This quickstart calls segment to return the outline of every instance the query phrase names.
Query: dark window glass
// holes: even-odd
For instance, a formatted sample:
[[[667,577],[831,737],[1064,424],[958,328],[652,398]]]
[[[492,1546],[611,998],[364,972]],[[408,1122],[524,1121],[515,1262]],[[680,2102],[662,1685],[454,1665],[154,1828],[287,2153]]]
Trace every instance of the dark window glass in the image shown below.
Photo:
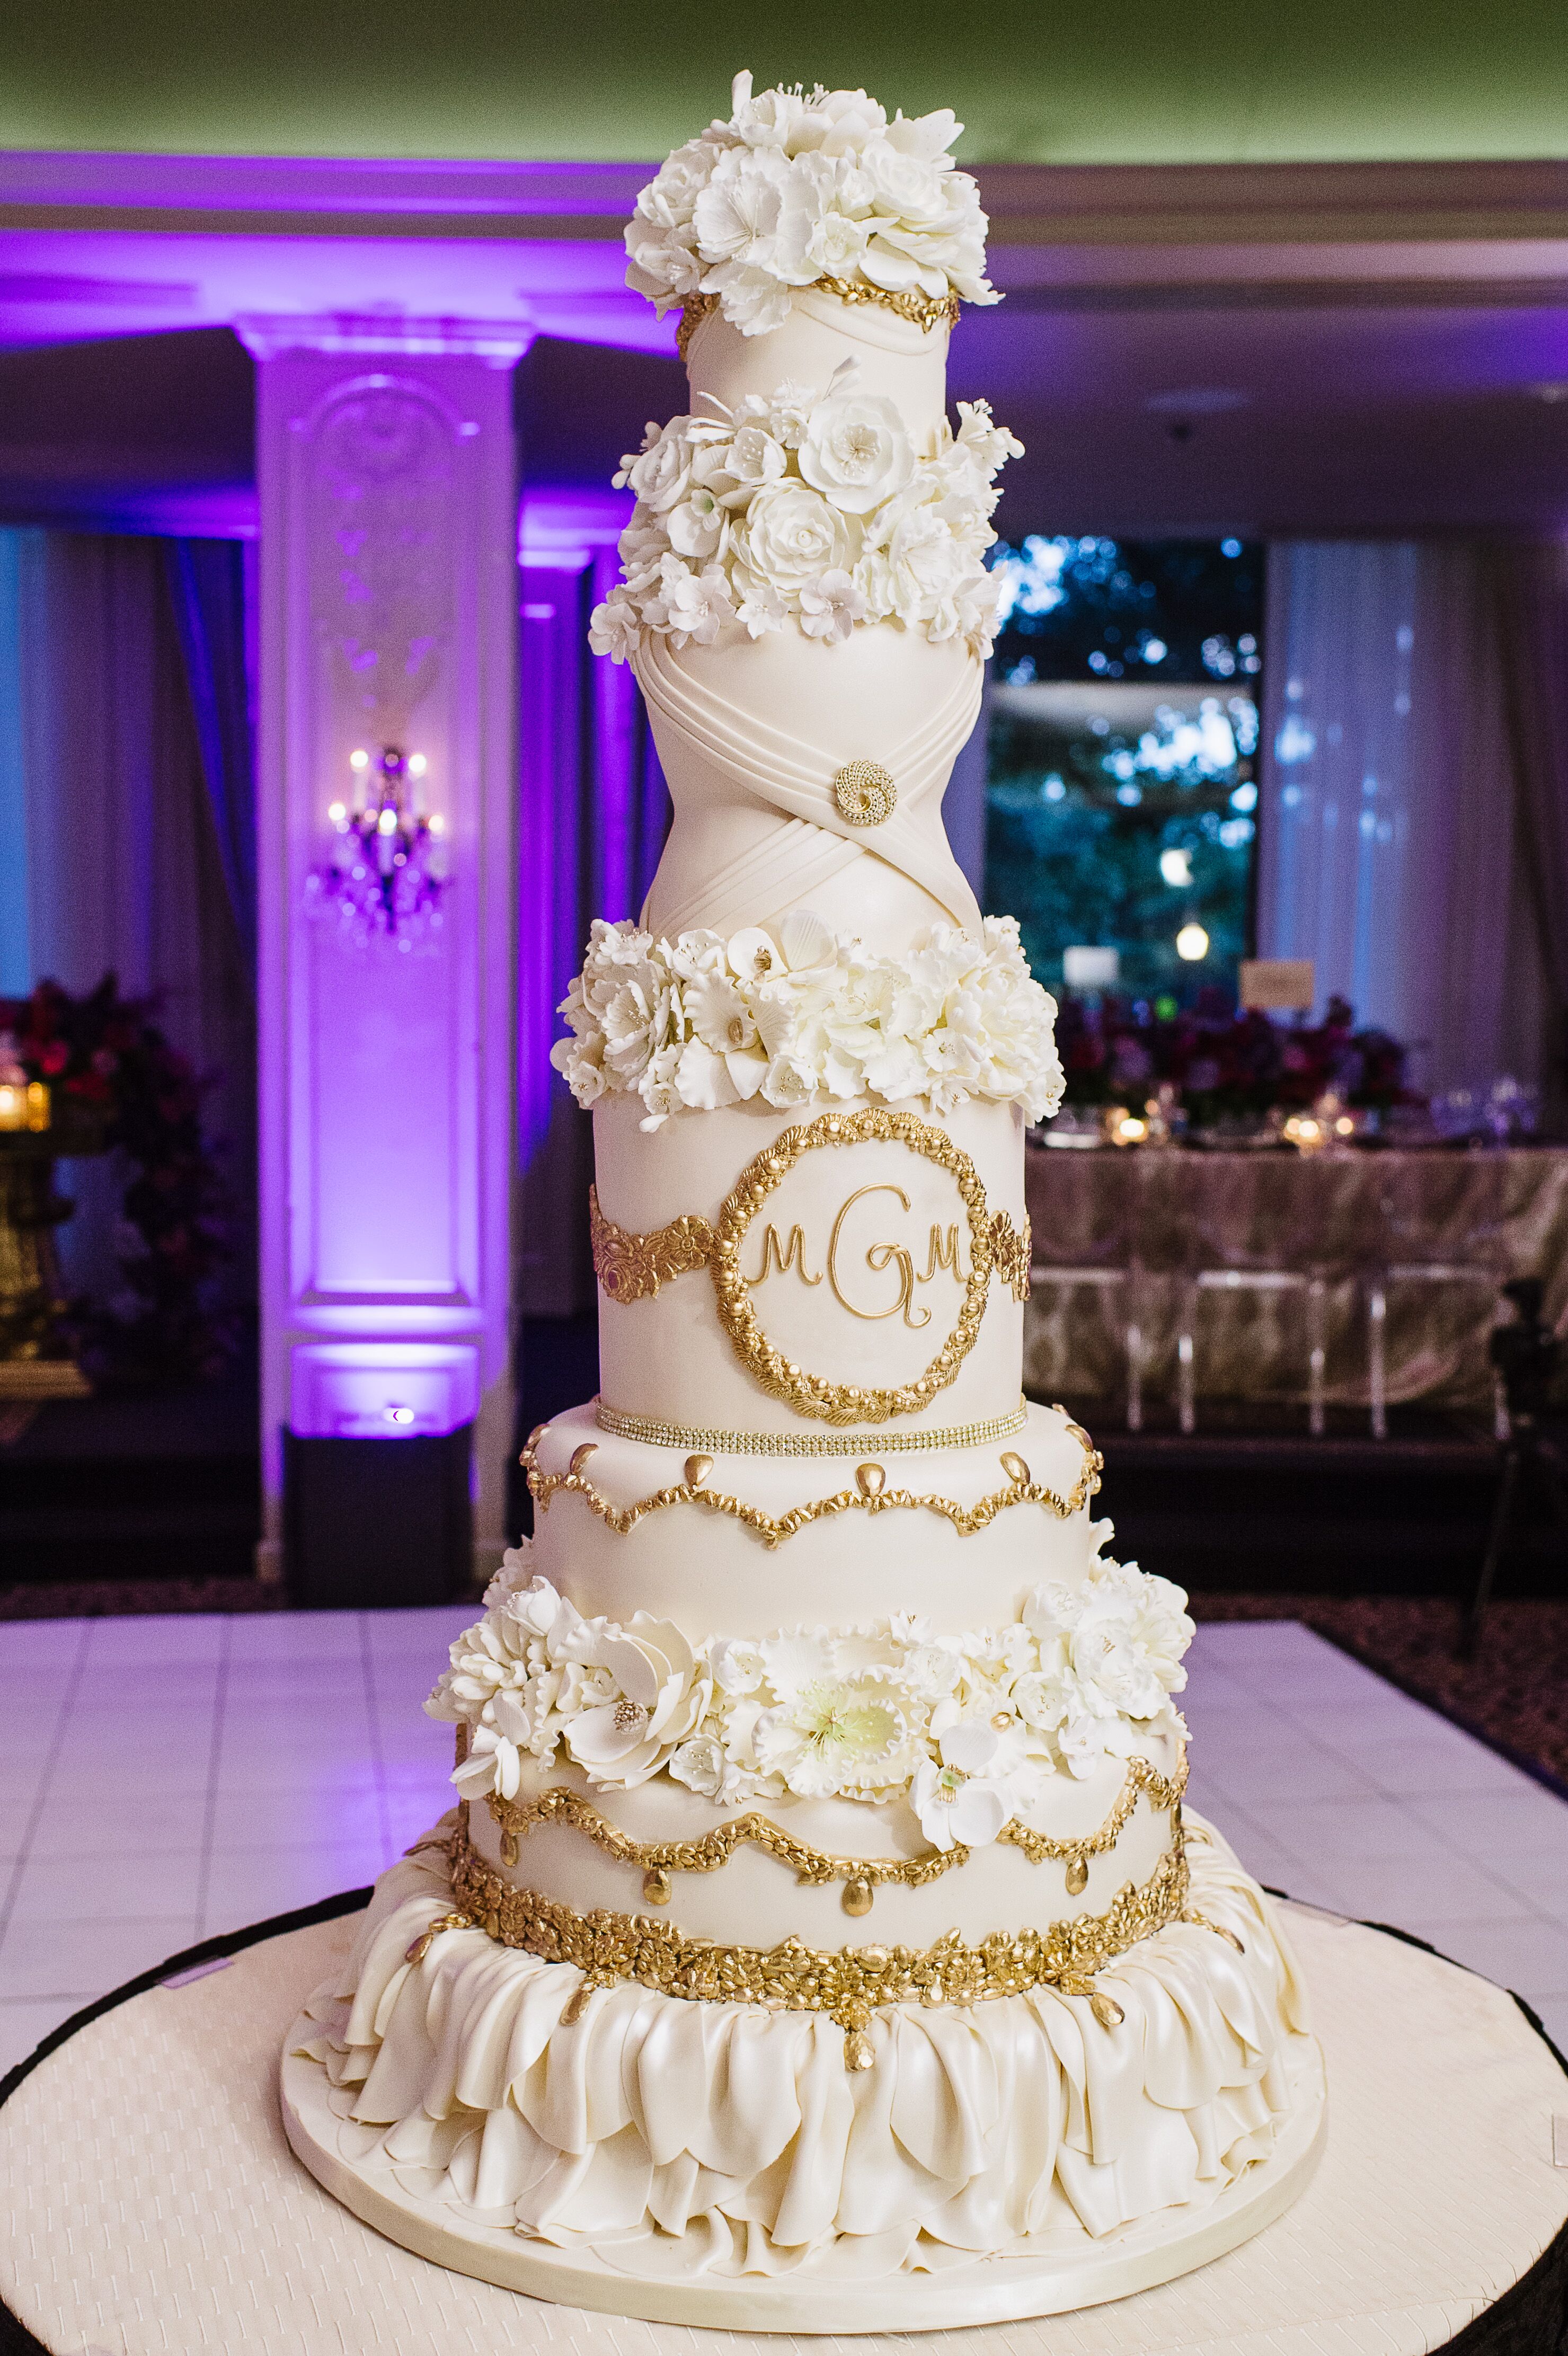
[[[993,666],[988,733],[987,906],[1018,916],[1032,965],[1047,986],[1100,986],[1092,966],[1067,953],[1091,947],[1117,952],[1117,988],[1132,997],[1190,1003],[1206,985],[1234,993],[1237,964],[1249,952],[1256,824],[1255,766],[1261,675],[1262,549],[1243,541],[1140,543],[1035,536],[993,551],[1005,618]]]

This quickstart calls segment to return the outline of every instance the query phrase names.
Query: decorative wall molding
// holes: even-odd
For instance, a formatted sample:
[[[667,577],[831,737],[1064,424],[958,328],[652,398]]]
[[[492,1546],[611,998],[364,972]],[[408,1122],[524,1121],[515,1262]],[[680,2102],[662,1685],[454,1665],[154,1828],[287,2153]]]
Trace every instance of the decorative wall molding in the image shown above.
[[[502,1496],[510,1437],[510,1312],[515,755],[515,466],[505,355],[448,333],[446,349],[311,348],[312,320],[284,324],[258,369],[258,463],[262,524],[261,948],[260,996],[263,1449],[269,1541],[281,1526],[281,1430],[394,1439],[476,1420],[476,1543],[488,1561],[503,1543]],[[397,942],[359,946],[308,913],[305,881],[332,839],[326,809],[349,788],[351,752],[391,744],[423,753],[427,807],[441,813],[451,874],[440,933],[403,952]]]

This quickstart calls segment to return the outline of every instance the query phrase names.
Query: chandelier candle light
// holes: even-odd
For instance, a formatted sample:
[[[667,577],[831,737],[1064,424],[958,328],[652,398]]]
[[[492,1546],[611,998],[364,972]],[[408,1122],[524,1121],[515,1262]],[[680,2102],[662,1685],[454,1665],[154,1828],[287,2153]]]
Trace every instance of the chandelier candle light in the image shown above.
[[[314,910],[325,916],[331,911],[358,946],[385,940],[404,953],[431,946],[441,923],[441,904],[450,879],[436,867],[446,824],[442,815],[412,808],[412,787],[425,775],[425,756],[388,746],[373,756],[361,748],[349,755],[357,789],[354,806],[335,799],[327,814],[340,841],[328,862],[312,871],[306,886]]]

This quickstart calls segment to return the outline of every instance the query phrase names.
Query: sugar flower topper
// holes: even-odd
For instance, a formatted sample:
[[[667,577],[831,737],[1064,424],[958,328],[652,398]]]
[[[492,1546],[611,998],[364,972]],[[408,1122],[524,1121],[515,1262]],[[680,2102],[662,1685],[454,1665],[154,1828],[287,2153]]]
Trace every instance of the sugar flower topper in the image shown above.
[[[732,86],[732,114],[675,151],[640,194],[626,233],[628,284],[651,298],[660,313],[696,296],[715,297],[725,318],[748,336],[777,329],[789,316],[791,292],[826,279],[897,297],[961,298],[986,305],[1000,299],[983,274],[986,220],[974,182],[946,152],[963,129],[948,108],[911,120],[886,112],[865,92],[779,87],[754,95],[750,72],[741,72]]]

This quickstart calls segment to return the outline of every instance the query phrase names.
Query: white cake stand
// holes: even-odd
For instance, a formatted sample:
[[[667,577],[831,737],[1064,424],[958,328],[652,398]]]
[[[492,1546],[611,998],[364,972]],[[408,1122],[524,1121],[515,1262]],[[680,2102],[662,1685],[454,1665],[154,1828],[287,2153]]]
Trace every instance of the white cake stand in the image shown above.
[[[691,2356],[682,2325],[619,2319],[639,2312],[636,2278],[591,2279],[510,2235],[465,2233],[403,2188],[376,2189],[390,2239],[363,2221],[364,2175],[335,2201],[289,2151],[278,2099],[277,2057],[302,1999],[347,1957],[357,1919],[346,1913],[292,1928],[264,1924],[227,1967],[177,1987],[143,1986],[78,2024],[0,2100],[0,2352],[13,2356],[475,2356],[564,2340],[575,2356]],[[1568,2115],[1568,2077],[1509,1996],[1455,1966],[1382,1933],[1294,1909],[1290,1920],[1334,2089],[1330,2127],[1315,2175],[1292,2200],[1316,2153],[1312,2125],[1200,2219],[1186,2241],[1141,2228],[1115,2249],[1129,2279],[1069,2322],[995,2320],[1066,2305],[1070,2284],[1038,2265],[1023,2299],[1001,2278],[982,2291],[984,2266],[915,2280],[908,2316],[892,2306],[904,2283],[843,2284],[843,2320],[767,2309],[747,2283],[717,2286],[737,2356],[767,2332],[957,2328],[959,2356],[1367,2356],[1557,2350],[1568,2261],[1568,2170],[1552,2166],[1552,2115]],[[337,2136],[342,2122],[293,2087],[294,2132]],[[506,2285],[522,2284],[579,2308],[540,2308]]]

